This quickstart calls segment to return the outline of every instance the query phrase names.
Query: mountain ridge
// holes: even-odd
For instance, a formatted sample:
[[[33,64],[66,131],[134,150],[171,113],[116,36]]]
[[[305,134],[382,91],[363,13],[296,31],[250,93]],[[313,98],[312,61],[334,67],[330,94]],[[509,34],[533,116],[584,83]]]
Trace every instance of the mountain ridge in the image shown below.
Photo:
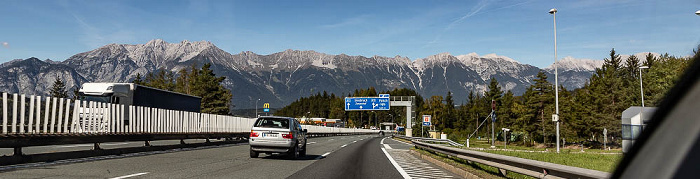
[[[232,54],[217,47],[213,43],[206,41],[192,42],[185,40],[178,43],[168,43],[158,38],[143,44],[109,44],[90,51],[79,53],[61,62],[27,63],[22,66],[28,68],[37,67],[46,69],[43,73],[60,73],[66,78],[68,87],[76,88],[78,84],[86,82],[129,82],[138,74],[144,75],[159,68],[174,71],[196,64],[212,63],[212,68],[217,75],[226,77],[223,85],[234,93],[233,102],[239,109],[255,108],[251,103],[259,98],[281,107],[301,97],[311,95],[323,91],[340,95],[351,93],[353,89],[374,87],[379,91],[391,90],[395,88],[406,88],[413,89],[425,96],[444,95],[450,90],[458,101],[464,101],[470,90],[481,93],[485,90],[488,82],[491,78],[497,79],[504,90],[512,90],[516,95],[522,93],[531,83],[538,71],[545,70],[528,64],[523,64],[509,57],[490,54],[480,56],[475,53],[454,56],[446,52],[413,60],[400,56],[391,57],[377,56],[368,57],[343,54],[333,55],[310,50],[287,50],[266,55],[262,55],[249,51]],[[7,81],[23,73],[11,70],[10,64],[29,60],[30,59],[7,62],[0,65],[0,73],[7,72],[5,76],[0,76],[7,83],[0,85],[0,90],[33,94],[46,94],[52,82],[48,82],[51,78],[39,75],[23,81]],[[569,89],[583,86],[582,79],[587,80],[593,72],[583,69],[571,68],[578,71],[568,76],[561,74],[568,69],[560,69],[560,82]],[[18,88],[15,86],[26,86],[38,81],[35,88]],[[56,65],[56,69],[48,68]]]

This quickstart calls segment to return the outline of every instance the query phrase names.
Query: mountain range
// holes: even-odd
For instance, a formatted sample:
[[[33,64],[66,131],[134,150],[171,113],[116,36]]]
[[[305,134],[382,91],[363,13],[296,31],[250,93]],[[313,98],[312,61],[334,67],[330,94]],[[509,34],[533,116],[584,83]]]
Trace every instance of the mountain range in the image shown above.
[[[553,81],[553,66],[542,69],[531,65],[521,63],[508,57],[491,54],[481,56],[475,53],[454,56],[448,53],[442,53],[415,60],[400,56],[391,57],[377,56],[367,57],[342,54],[334,55],[311,51],[287,50],[267,55],[262,55],[247,51],[231,54],[206,41],[191,42],[186,40],[179,43],[168,43],[158,38],[143,44],[111,44],[89,51],[74,55],[63,61],[40,60],[35,58],[13,60],[0,65],[0,91],[27,94],[46,95],[55,78],[63,79],[71,90],[86,82],[130,82],[138,74],[142,75],[158,69],[177,71],[193,64],[211,63],[215,74],[227,77],[222,84],[233,92],[232,103],[239,109],[255,108],[255,101],[269,102],[272,108],[282,107],[301,97],[325,91],[339,95],[347,95],[356,89],[374,87],[379,91],[391,90],[395,88],[412,88],[425,97],[436,95],[444,96],[451,90],[457,103],[465,102],[468,92],[483,93],[486,89],[490,79],[495,78],[504,90],[510,90],[517,95],[522,94],[532,83],[539,70],[544,70]],[[603,62],[599,60],[576,59],[567,57],[559,62],[559,82],[568,89],[580,88]]]

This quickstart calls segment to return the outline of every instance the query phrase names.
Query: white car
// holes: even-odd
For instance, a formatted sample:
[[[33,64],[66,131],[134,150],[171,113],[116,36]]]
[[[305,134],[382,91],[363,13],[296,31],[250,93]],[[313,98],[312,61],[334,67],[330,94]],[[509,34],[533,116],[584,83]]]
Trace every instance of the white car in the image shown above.
[[[286,154],[293,159],[306,155],[306,135],[307,131],[306,129],[302,129],[300,123],[294,118],[286,117],[267,116],[258,118],[252,127],[249,140],[250,148],[250,158],[257,158],[260,153],[268,153],[266,154],[279,153]]]

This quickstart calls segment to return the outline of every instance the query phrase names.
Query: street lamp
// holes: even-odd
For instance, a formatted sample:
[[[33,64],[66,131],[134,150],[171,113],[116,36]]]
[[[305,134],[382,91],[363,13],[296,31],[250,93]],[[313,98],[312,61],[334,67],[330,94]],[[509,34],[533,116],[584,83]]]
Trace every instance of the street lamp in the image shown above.
[[[644,95],[643,90],[642,75],[642,71],[643,69],[647,69],[650,67],[646,66],[641,66],[639,67],[640,83],[640,89],[641,95],[642,107],[640,111],[640,120],[643,121],[644,119],[642,118],[643,114],[644,106]]]
[[[256,114],[255,112],[256,116],[255,114],[256,119],[258,116],[259,118],[258,113],[258,103],[260,100],[261,99],[257,99],[255,107],[256,107],[256,112],[255,110]]]
[[[700,10],[699,10],[694,13],[699,16],[700,16]]]
[[[554,19],[554,55],[555,63],[554,61],[555,73],[555,109],[556,107],[555,115],[554,119],[556,119],[556,143],[557,153],[561,152],[560,151],[559,141],[560,135],[559,129],[560,123],[559,117],[558,88],[558,74],[557,59],[557,55],[556,26],[556,17],[557,9],[553,8],[548,12],[553,15]]]

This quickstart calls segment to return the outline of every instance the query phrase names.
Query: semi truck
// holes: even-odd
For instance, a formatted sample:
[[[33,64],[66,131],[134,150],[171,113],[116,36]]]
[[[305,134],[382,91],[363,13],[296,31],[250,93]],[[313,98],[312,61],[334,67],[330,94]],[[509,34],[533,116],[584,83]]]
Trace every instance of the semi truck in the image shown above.
[[[132,83],[84,83],[78,91],[80,100],[114,104],[121,104],[127,106],[138,106],[165,109],[192,112],[200,112],[201,101],[200,97],[139,85]],[[103,115],[99,112],[87,116],[83,115],[85,111],[91,110],[82,106],[80,109],[79,107],[81,131],[100,131],[106,129],[107,124],[103,120],[100,124],[87,122],[88,119],[101,119]],[[131,114],[128,107],[123,110],[124,120],[124,125],[130,125],[131,121],[127,114]]]
[[[134,106],[139,106],[173,110],[195,112],[200,112],[201,97],[193,96],[185,94],[139,85],[132,83],[84,83],[78,91],[81,100],[115,104],[120,104]]]

